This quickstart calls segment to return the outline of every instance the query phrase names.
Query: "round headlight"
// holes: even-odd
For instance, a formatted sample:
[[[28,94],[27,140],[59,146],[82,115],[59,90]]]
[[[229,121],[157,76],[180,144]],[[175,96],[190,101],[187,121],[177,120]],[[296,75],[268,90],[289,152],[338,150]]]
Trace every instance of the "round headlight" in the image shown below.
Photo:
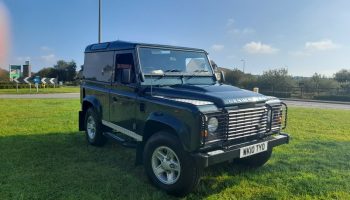
[[[219,123],[218,124],[218,119],[215,117],[211,117],[210,119],[209,117],[208,124],[208,132],[211,133],[215,132],[217,130]]]

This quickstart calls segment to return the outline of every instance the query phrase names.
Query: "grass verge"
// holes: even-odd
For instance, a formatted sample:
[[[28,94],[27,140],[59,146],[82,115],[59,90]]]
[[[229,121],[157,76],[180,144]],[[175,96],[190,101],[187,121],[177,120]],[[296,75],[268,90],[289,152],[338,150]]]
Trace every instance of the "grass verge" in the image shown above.
[[[98,148],[87,145],[83,132],[77,132],[77,113],[79,109],[79,101],[70,99],[57,100],[53,99],[0,99],[0,199],[173,199],[166,194],[153,187],[148,181],[141,166],[135,167],[134,162],[135,151],[110,142],[104,148]],[[229,164],[222,164],[206,169],[199,187],[184,199],[350,199],[350,132],[350,111],[291,108],[289,113],[289,127],[287,131],[291,133],[292,139],[290,144],[275,148],[271,160],[262,168],[255,170],[245,169]]]
[[[38,93],[42,94],[55,93],[78,93],[80,92],[80,88],[78,87],[60,87],[58,88],[39,88]],[[29,88],[22,88],[18,89],[18,93],[16,89],[0,89],[0,94],[37,94],[36,89],[33,85],[31,92]]]

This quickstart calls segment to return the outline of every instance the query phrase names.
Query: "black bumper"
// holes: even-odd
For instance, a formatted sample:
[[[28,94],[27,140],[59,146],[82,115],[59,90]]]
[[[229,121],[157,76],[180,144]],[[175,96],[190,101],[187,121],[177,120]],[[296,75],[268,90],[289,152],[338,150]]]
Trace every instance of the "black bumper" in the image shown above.
[[[284,133],[280,133],[282,134],[271,136],[261,140],[257,140],[233,146],[226,149],[219,149],[214,151],[202,153],[199,153],[193,154],[197,164],[201,167],[207,167],[214,164],[221,163],[226,161],[230,161],[236,158],[240,158],[240,148],[251,145],[263,142],[268,142],[268,148],[272,148],[280,145],[289,143],[289,135]]]

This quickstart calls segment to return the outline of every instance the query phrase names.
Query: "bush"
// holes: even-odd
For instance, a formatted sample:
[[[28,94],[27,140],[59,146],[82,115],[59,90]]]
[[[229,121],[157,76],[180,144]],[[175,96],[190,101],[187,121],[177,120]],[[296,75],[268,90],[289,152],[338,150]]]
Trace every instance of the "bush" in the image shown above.
[[[262,92],[260,93],[268,96],[272,96],[280,98],[291,98],[291,92],[279,92],[265,91],[267,92]]]

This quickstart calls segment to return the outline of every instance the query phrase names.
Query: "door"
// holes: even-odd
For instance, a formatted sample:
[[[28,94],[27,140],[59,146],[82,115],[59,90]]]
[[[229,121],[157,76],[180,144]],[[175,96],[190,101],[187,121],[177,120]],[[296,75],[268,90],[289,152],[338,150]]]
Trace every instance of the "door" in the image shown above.
[[[136,128],[135,119],[137,93],[135,92],[136,84],[135,66],[134,55],[133,51],[117,51],[115,55],[115,65],[114,80],[111,87],[110,94],[110,121],[115,125],[117,125],[118,130],[122,130],[126,129],[133,132]],[[121,78],[123,69],[131,69],[131,82],[126,84],[122,82]]]

